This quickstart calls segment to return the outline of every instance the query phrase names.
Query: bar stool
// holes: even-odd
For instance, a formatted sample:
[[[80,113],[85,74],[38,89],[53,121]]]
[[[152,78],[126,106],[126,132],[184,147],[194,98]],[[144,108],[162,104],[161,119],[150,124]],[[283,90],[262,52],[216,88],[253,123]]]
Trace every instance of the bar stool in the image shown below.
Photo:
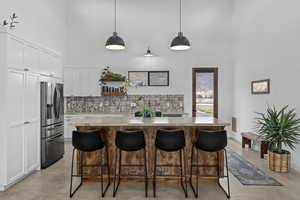
[[[127,167],[144,167],[144,172],[145,194],[146,198],[148,195],[147,164],[146,150],[145,147],[146,147],[144,133],[142,130],[125,130],[123,131],[117,131],[116,136],[115,145],[116,143],[115,160],[115,169],[114,184],[113,197],[115,197],[120,184],[121,174],[121,170],[122,166]],[[122,165],[122,151],[131,152],[135,152],[140,150],[144,150],[144,164],[142,165]],[[116,186],[117,172],[118,170],[118,182]],[[117,161],[119,164],[118,163],[119,169],[117,169]],[[119,155],[119,161],[118,158],[118,153]],[[133,176],[137,176],[139,175],[135,175]]]
[[[196,198],[198,197],[198,177],[205,177],[203,176],[199,176],[199,170],[197,170],[201,167],[212,167],[217,168],[217,172],[218,184],[220,188],[221,188],[228,198],[230,198],[230,194],[229,175],[228,171],[227,152],[225,147],[227,146],[227,135],[226,131],[201,131],[197,140],[193,145],[192,148],[191,162],[190,179],[190,184]],[[218,164],[216,165],[198,165],[198,152],[199,150],[207,152],[217,153],[217,160]],[[219,171],[220,173],[219,158],[219,153],[217,152],[224,150],[225,154],[226,166],[227,175],[225,176],[220,176]],[[192,183],[192,171],[194,167],[197,167],[196,184],[196,191]],[[227,187],[228,185],[227,191],[229,192],[226,192],[222,185],[220,183],[220,178],[227,178]],[[193,164],[194,156],[194,147],[196,150],[196,164]]]
[[[102,197],[104,197],[106,192],[110,185],[110,173],[107,147],[105,143],[101,138],[101,137],[98,133],[98,131],[73,131],[72,136],[72,144],[74,148],[73,147],[72,158],[71,172],[70,193],[70,197],[74,197],[73,196],[81,186],[82,184],[82,179],[85,177],[99,177],[100,175],[101,181],[101,189]],[[101,151],[100,156],[100,164],[98,165],[83,165],[83,153],[88,152],[93,152],[104,149],[105,149],[106,155],[106,164],[103,164],[103,151]],[[74,155],[76,149],[78,151],[76,152],[81,152],[80,155],[80,174],[73,174],[74,168],[73,170],[74,162]],[[90,175],[84,175],[83,171],[84,167],[89,167],[94,168],[96,167],[100,169],[100,174]],[[103,175],[102,168],[103,168],[106,167],[107,169],[108,182],[104,190],[103,186]],[[73,177],[80,177],[80,183],[73,192],[72,190],[73,186]]]
[[[176,129],[170,130],[161,129],[157,131],[155,142],[154,162],[153,183],[153,194],[155,198],[156,196],[156,177],[159,176],[171,176],[169,175],[164,174],[157,175],[156,172],[157,167],[180,167],[180,173],[181,185],[184,192],[186,199],[188,196],[187,192],[186,173],[186,165],[185,144],[185,140],[184,131],[179,129]],[[157,162],[157,150],[161,150],[167,152],[179,152],[180,165],[158,165]]]

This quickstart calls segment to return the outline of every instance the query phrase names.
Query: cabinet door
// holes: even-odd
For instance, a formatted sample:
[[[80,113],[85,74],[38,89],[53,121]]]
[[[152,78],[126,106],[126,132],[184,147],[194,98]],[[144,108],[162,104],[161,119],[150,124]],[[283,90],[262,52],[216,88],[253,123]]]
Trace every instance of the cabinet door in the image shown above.
[[[9,37],[8,40],[8,56],[8,67],[11,68],[15,69],[19,69],[23,70],[24,69],[23,60],[23,50],[24,46],[23,43],[13,38]]]
[[[25,149],[25,163],[26,173],[36,169],[39,165],[39,143],[40,145],[39,138],[39,100],[40,97],[39,92],[39,76],[31,73],[27,73],[26,76],[24,95],[24,117],[26,124],[24,127]]]
[[[73,69],[71,68],[65,68],[64,71],[64,96],[73,96],[74,94],[73,75],[74,73],[73,74]]]
[[[24,111],[23,102],[23,97],[25,78],[25,74],[22,72],[8,71],[8,84],[7,103],[8,117],[7,115],[8,124],[8,128],[6,133],[7,153],[7,182],[11,183],[23,176],[25,172],[24,163],[24,126],[23,109]]]
[[[73,82],[72,87],[73,85],[73,92],[75,96],[96,96],[99,94],[99,90],[98,81],[100,74],[99,70],[90,68],[91,69],[74,69],[73,67]]]
[[[100,89],[99,82],[101,71],[98,69],[91,69],[90,72],[89,77],[89,81],[90,95],[93,96],[99,96],[100,94]]]
[[[59,78],[63,78],[63,72],[61,58],[56,56],[52,56],[52,60],[51,62],[53,66],[53,74],[54,76]]]
[[[38,133],[39,135],[39,123],[35,121],[36,122],[31,122],[28,124],[24,125],[24,129],[25,149],[25,172],[28,173],[33,171],[39,168],[39,155],[40,157],[39,149],[39,145],[40,143]]]
[[[37,49],[33,47],[28,45],[24,45],[24,67],[30,69],[30,71],[37,72],[37,73],[39,72],[38,65],[38,51]]]
[[[86,73],[81,69],[74,69],[73,79],[73,83],[74,95],[77,96],[86,96],[87,91],[85,90],[86,86]]]
[[[52,71],[51,66],[51,59],[50,55],[46,52],[44,51],[40,51],[39,54],[39,69],[40,73],[48,75],[50,75]]]

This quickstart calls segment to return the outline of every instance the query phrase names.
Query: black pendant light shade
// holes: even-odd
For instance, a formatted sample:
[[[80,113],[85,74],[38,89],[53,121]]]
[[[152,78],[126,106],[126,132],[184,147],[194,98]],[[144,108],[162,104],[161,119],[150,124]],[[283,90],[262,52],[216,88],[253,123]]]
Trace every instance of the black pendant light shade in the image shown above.
[[[114,24],[114,31],[112,36],[108,38],[107,42],[106,40],[106,45],[105,45],[107,49],[112,50],[121,50],[125,49],[125,44],[124,40],[120,37],[118,35],[116,31],[116,17],[117,19],[116,15],[117,11],[116,10],[116,0],[113,2],[115,3],[114,12],[115,16],[113,17],[115,17]]]
[[[175,37],[172,41],[170,47],[170,49],[179,51],[181,50],[185,50],[190,49],[190,45],[191,47],[189,40],[183,35],[182,28],[182,1],[180,0],[180,31],[178,32],[178,36]]]
[[[113,32],[113,35],[111,37],[110,36],[106,42],[106,48],[112,50],[121,50],[125,49],[125,44],[124,40],[120,37],[118,36],[117,32]]]
[[[180,32],[179,31],[178,36],[176,36],[172,41],[170,47],[173,50],[185,50],[190,49],[190,43],[188,39],[184,36],[182,32]]]

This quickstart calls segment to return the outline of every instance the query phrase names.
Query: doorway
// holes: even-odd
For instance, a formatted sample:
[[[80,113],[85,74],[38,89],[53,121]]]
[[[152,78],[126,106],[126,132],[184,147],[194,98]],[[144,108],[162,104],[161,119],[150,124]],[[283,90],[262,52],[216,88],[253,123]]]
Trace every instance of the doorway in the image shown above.
[[[192,77],[192,111],[193,117],[211,117],[218,118],[218,68],[193,68]]]

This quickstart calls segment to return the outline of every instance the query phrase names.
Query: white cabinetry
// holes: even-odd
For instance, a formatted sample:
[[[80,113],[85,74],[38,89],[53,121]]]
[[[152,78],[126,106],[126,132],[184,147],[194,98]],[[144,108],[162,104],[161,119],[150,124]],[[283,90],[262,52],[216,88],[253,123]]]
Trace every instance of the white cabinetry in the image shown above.
[[[33,72],[45,75],[51,76],[62,79],[63,77],[63,69],[60,55],[53,51],[39,46],[7,33],[3,32],[1,33],[6,35],[4,39],[6,43],[7,63],[6,63],[8,68],[23,70],[25,69]]]
[[[73,67],[75,68],[65,68],[64,71],[65,94],[65,96],[98,96],[100,93],[100,89],[98,81],[99,80],[101,71],[97,68],[79,68]]]
[[[39,160],[40,150],[39,146],[40,142],[40,119],[39,115],[40,95],[39,78],[36,74],[26,73],[26,76],[24,88],[24,119],[25,123],[24,128],[24,133],[25,153],[26,157],[25,158],[25,171],[30,172],[38,168],[40,159]]]
[[[55,82],[62,82],[62,68],[59,55],[38,45],[33,44],[7,32],[7,31],[0,26],[0,91],[1,95],[0,102],[0,191],[5,189],[17,182],[31,173],[31,172],[40,168],[40,85],[40,81],[45,79]],[[41,54],[46,55],[48,64],[41,67]],[[54,76],[49,76],[53,68],[55,72]]]
[[[80,115],[67,115],[69,116],[65,116],[64,123],[64,136],[65,140],[70,141],[72,140],[72,132],[77,129],[76,128],[75,126],[70,124],[71,123],[84,117]]]
[[[40,152],[39,143],[40,138],[39,129],[40,125],[39,120],[39,75],[33,74],[26,72],[11,70],[8,71],[7,88],[8,86],[7,95],[7,121],[8,123],[7,132],[5,132],[6,144],[6,164],[5,168],[7,169],[7,185],[13,183],[27,174],[39,168],[40,164],[39,159]]]
[[[23,100],[24,102],[23,95],[23,89],[25,81],[25,73],[21,72],[16,72],[10,71],[12,72],[8,72],[8,82],[7,103],[8,117],[7,115],[8,123],[7,132],[3,133],[6,135],[7,155],[6,153],[7,162],[6,160],[7,178],[7,182],[11,183],[25,175],[24,158],[24,126],[23,113],[24,107]]]

